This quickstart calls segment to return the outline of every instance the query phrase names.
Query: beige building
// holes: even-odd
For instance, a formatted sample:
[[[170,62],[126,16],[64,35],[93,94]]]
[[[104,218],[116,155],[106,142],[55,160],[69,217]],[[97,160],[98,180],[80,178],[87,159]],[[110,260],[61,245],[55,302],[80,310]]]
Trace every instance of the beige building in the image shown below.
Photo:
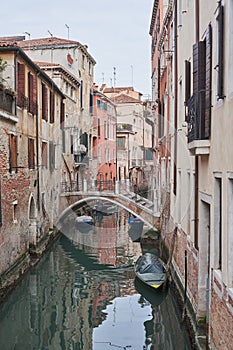
[[[156,46],[163,42],[169,32],[173,38],[170,50],[173,73],[168,80],[166,86],[172,86],[171,94],[174,98],[174,103],[167,114],[173,129],[171,133],[171,166],[169,179],[171,188],[169,211],[169,219],[163,227],[163,233],[166,243],[170,245],[173,229],[177,226],[176,244],[173,259],[173,265],[177,277],[184,287],[187,281],[187,296],[194,311],[198,337],[202,322],[206,323],[206,332],[207,344],[214,349],[230,349],[233,335],[232,319],[233,315],[233,271],[232,267],[233,223],[233,181],[232,144],[233,126],[232,122],[233,94],[233,26],[232,22],[233,2],[229,0],[217,2],[198,0],[196,1],[154,1],[152,22],[155,26],[152,32],[152,43]],[[158,26],[158,9],[164,9],[164,5],[168,5],[166,14]],[[171,27],[167,27],[168,10],[171,17]],[[161,63],[163,53],[167,51],[160,48],[159,58]],[[162,224],[166,221],[162,214]],[[160,89],[165,88],[160,83]],[[164,109],[168,106],[165,101]]]
[[[63,148],[64,160],[67,165],[67,169],[63,173],[63,182],[72,182],[72,186],[82,188],[84,180],[88,180],[93,174],[92,166],[93,116],[93,78],[95,61],[88,51],[88,47],[76,41],[53,37],[42,38],[31,40],[21,40],[18,43],[33,61],[37,61],[40,65],[51,77],[59,86],[66,96],[66,112],[63,131]]]
[[[147,183],[152,180],[149,174],[153,165],[154,150],[153,149],[154,144],[153,123],[151,120],[151,113],[149,101],[145,102],[142,101],[142,94],[136,91],[131,87],[123,87],[107,88],[104,83],[101,88],[105,95],[109,96],[116,105],[117,115],[117,178],[123,185],[128,180],[130,180],[130,189],[143,195],[148,196],[148,187],[151,191],[151,184]]]

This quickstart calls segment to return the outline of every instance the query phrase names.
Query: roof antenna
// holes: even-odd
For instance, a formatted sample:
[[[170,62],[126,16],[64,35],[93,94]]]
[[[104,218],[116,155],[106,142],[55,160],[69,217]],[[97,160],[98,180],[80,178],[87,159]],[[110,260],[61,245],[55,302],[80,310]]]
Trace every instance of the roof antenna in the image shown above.
[[[69,39],[69,32],[70,28],[66,23],[65,25],[68,31],[68,41]]]
[[[52,38],[53,36],[53,35],[48,29],[48,33],[49,33]]]

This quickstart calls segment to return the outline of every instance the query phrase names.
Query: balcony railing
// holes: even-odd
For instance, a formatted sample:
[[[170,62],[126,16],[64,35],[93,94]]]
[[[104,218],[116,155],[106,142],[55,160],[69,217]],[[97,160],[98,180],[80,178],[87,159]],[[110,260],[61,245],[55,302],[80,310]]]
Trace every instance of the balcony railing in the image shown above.
[[[187,119],[188,125],[188,142],[191,142],[195,140],[201,140],[208,139],[206,132],[206,128],[205,101],[205,90],[203,90],[196,94],[193,94],[191,98],[187,101],[188,113]]]
[[[13,113],[14,101],[15,103],[15,98],[14,94],[9,91],[6,89],[0,87],[0,108],[7,112],[11,114],[16,114],[14,113]]]

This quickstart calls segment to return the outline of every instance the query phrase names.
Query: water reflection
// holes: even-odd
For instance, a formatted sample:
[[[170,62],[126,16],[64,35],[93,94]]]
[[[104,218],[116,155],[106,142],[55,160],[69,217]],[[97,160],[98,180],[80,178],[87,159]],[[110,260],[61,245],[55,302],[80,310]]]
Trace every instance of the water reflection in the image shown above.
[[[128,235],[128,222],[129,214],[122,210],[109,215],[103,215],[101,222],[96,219],[94,232],[87,233],[79,232],[69,221],[65,223],[66,236],[62,237],[33,269],[27,274],[7,300],[0,308],[0,350],[7,350],[70,349],[81,350],[130,349],[134,350],[151,349],[189,349],[187,334],[181,327],[179,318],[176,313],[175,304],[169,290],[161,291],[155,294],[136,280],[132,263],[141,253],[140,243],[133,242]]]

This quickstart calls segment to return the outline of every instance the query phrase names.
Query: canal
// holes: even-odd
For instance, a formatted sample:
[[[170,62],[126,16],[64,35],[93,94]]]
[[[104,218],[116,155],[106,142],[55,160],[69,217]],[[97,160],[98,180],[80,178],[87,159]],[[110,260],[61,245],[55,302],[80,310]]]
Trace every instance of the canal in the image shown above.
[[[153,349],[176,350],[191,349],[188,334],[182,322],[175,298],[169,286],[165,289],[155,291],[145,286],[135,278],[133,264],[142,251],[141,244],[129,228],[128,219],[131,214],[122,209],[112,208],[113,213],[107,212],[85,212],[85,206],[78,209],[78,214],[88,214],[94,217],[95,224],[84,228],[74,224],[77,211],[64,220],[61,236],[44,256],[39,263],[28,272],[0,307],[0,350],[61,350],[104,350],[125,349],[138,350]],[[144,225],[143,231],[146,232],[148,228]]]

